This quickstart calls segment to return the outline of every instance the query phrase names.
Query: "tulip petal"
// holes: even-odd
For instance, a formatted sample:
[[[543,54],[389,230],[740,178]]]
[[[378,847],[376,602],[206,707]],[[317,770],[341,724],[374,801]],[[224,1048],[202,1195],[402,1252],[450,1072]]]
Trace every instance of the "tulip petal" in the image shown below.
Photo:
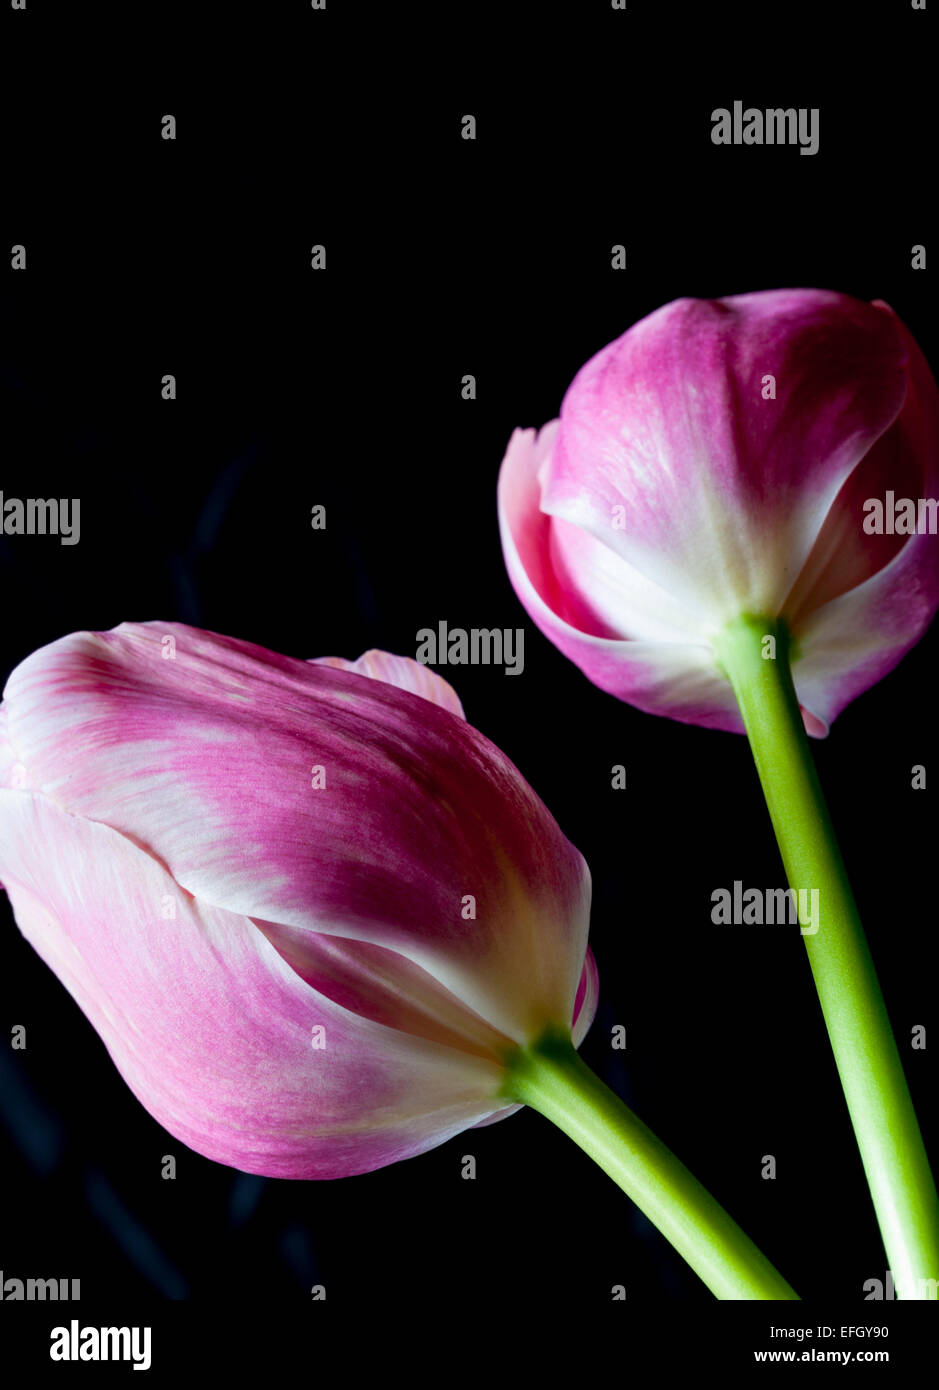
[[[16,759],[9,741],[7,731],[7,708],[0,703],[0,787],[8,787],[13,785],[16,765]]]
[[[250,921],[200,903],[182,891],[155,857],[106,826],[74,817],[38,794],[0,790],[0,842],[3,846],[3,877],[23,933],[68,989],[101,1036],[124,1079],[151,1114],[176,1137],[206,1157],[255,1173],[290,1178],[329,1178],[367,1171],[427,1150],[499,1110],[500,1062],[360,1017],[310,988]],[[314,1028],[323,1028],[322,1047],[313,1046]]]
[[[588,946],[581,978],[575,1000],[573,1023],[573,1040],[575,1047],[579,1047],[593,1023],[596,1013],[599,996],[599,983],[597,965],[592,951]]]
[[[493,1028],[522,1044],[551,1023],[570,1019],[586,948],[590,877],[581,857],[508,759],[466,722],[428,700],[380,680],[294,659],[245,643],[173,624],[124,625],[106,634],[74,634],[34,653],[13,672],[5,690],[10,745],[28,771],[29,787],[43,791],[71,813],[107,823],[161,859],[179,884],[204,903],[247,917],[367,942],[393,950],[427,972]]]
[[[828,291],[782,290],[709,301],[684,299],[662,307],[601,351],[581,369],[564,398],[558,434],[542,479],[541,509],[588,531],[715,631],[744,611],[777,615],[842,484],[863,455],[895,419],[904,401],[906,354],[892,315],[879,307]],[[763,399],[763,381],[773,377],[775,398]]]
[[[461,718],[466,717],[459,697],[453,687],[433,670],[413,659],[371,649],[354,661],[336,657],[314,658],[313,663],[346,670],[386,682],[430,700]]]
[[[909,387],[903,410],[888,434],[876,444],[859,469],[835,516],[828,520],[820,544],[840,544],[846,576],[860,579],[865,567],[872,576],[848,588],[838,561],[817,567],[811,584],[803,585],[787,602],[785,613],[791,625],[796,645],[794,679],[801,703],[818,719],[822,733],[846,705],[892,670],[923,633],[939,607],[939,540],[926,529],[907,536],[867,535],[863,532],[863,499],[884,496],[887,489],[914,500],[939,498],[939,393],[926,360],[909,331],[897,320],[909,357]]]
[[[513,1044],[446,990],[433,976],[397,953],[371,943],[255,920],[255,924],[294,971],[319,993],[352,1012],[388,1026],[487,1057],[504,1056],[504,1050]]]
[[[539,629],[601,689],[648,712],[667,714],[680,721],[742,733],[743,726],[729,682],[717,668],[710,643],[700,640],[671,641],[655,640],[655,630],[650,628],[648,640],[631,640],[605,635],[596,608],[587,613],[587,599],[580,608],[573,585],[565,586],[559,578],[552,554],[552,534],[558,521],[541,511],[538,475],[557,435],[555,423],[536,434],[531,430],[514,432],[499,478],[499,518],[507,570],[519,599]],[[639,613],[653,586],[650,612],[660,612],[661,591],[620,558],[615,556],[620,596],[632,613]],[[666,596],[671,621],[675,620],[671,597]]]

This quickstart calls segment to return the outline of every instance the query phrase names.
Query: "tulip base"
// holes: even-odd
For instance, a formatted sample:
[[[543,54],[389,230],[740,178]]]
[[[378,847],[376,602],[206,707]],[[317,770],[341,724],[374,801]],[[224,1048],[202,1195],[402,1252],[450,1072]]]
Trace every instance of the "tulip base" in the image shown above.
[[[799,1300],[795,1292],[734,1221],[673,1154],[583,1062],[568,1036],[549,1031],[537,1042],[516,1052],[507,1060],[507,1075],[503,1095],[534,1108],[554,1123],[590,1155],[651,1220],[720,1300]]]
[[[899,1298],[939,1299],[939,1201],[884,1000],[810,751],[790,668],[788,632],[780,620],[745,616],[727,628],[716,643],[717,657],[735,690],[790,886],[797,894],[818,890],[818,912],[813,931],[803,937]]]

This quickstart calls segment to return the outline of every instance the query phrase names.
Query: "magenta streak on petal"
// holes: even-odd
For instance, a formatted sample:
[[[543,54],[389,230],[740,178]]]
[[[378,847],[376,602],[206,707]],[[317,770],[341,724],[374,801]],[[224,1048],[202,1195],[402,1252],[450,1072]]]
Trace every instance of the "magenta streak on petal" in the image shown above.
[[[575,1045],[579,1047],[590,1028],[595,1018],[599,994],[599,982],[597,965],[592,951],[588,946],[581,978],[576,995],[573,1017],[573,1038]]]

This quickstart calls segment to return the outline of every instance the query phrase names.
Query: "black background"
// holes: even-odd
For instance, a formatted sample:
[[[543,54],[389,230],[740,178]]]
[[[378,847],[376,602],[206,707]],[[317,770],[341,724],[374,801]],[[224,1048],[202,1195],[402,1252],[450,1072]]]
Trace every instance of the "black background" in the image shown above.
[[[400,9],[356,4],[227,6],[29,4],[26,14],[3,13],[6,107],[0,252],[24,242],[29,269],[2,272],[2,489],[7,496],[81,497],[81,542],[0,536],[3,675],[37,647],[73,630],[155,618],[189,622],[303,657],[384,649],[413,655],[421,626],[526,627],[524,675],[479,666],[449,670],[471,720],[515,760],[591,865],[602,1003],[582,1054],[724,1203],[806,1299],[866,1312],[861,1285],[887,1268],[801,942],[791,930],[713,927],[709,897],[714,887],[784,881],[745,740],[643,715],[595,689],[529,624],[504,574],[495,516],[496,475],[511,429],[552,419],[578,366],[637,319],[677,295],[713,296],[781,286],[818,286],[889,301],[937,364],[935,270],[912,271],[911,246],[933,243],[935,16],[904,5],[683,6],[647,4]],[[526,1303],[609,1318],[611,1285],[626,1285],[631,1335],[664,1328],[662,1305],[700,1305],[699,1329],[718,1316],[710,1294],[643,1217],[567,1139],[529,1112],[386,1170],[325,1185],[245,1178],[185,1150],[145,1114],[64,989],[20,937],[3,902],[0,1038],[25,1023],[27,1051],[0,1050],[0,1267],[10,1275],[80,1277],[83,1303],[151,1312],[159,1300],[309,1302],[311,1284],[326,1284],[327,1306],[420,1308],[439,1298],[467,1314]],[[934,914],[935,630],[882,683],[849,707],[815,750],[931,1152],[937,1155]],[[712,146],[710,111],[734,103],[819,107],[820,151]],[[627,1052],[610,1051],[612,1025],[627,1026]],[[627,791],[610,789],[612,764],[627,766]],[[461,1180],[461,1156],[476,1154],[478,1180]],[[177,1154],[177,1181],[160,1178],[164,1153]],[[327,246],[326,272],[309,268],[314,243]],[[178,400],[161,400],[163,374],[177,376]],[[310,507],[326,505],[327,530],[310,529]],[[927,766],[927,791],[911,790],[912,765]],[[163,114],[176,115],[177,141],[160,139]],[[908,1047],[915,1024],[927,1026],[927,1051]],[[626,245],[627,270],[609,268],[613,244]],[[478,400],[461,399],[463,374],[476,375]],[[761,1180],[762,1155],[776,1155],[777,1180]],[[465,113],[479,122],[475,143],[459,136]]]

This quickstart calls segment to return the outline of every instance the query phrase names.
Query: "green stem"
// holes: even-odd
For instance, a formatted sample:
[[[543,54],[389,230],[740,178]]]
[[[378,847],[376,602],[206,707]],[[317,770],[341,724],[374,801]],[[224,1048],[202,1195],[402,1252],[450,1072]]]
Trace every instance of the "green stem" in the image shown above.
[[[798,1300],[798,1296],[731,1218],[672,1153],[582,1061],[568,1036],[550,1032],[529,1047],[520,1049],[508,1059],[504,1095],[534,1108],[556,1124],[602,1167],[615,1182],[641,1208],[718,1298],[740,1300]]]
[[[745,617],[730,625],[716,642],[718,658],[734,687],[791,889],[818,892],[816,921],[802,926],[805,944],[899,1298],[924,1300],[939,1298],[939,1201],[884,1001],[812,758],[790,670],[788,632],[779,620]]]

